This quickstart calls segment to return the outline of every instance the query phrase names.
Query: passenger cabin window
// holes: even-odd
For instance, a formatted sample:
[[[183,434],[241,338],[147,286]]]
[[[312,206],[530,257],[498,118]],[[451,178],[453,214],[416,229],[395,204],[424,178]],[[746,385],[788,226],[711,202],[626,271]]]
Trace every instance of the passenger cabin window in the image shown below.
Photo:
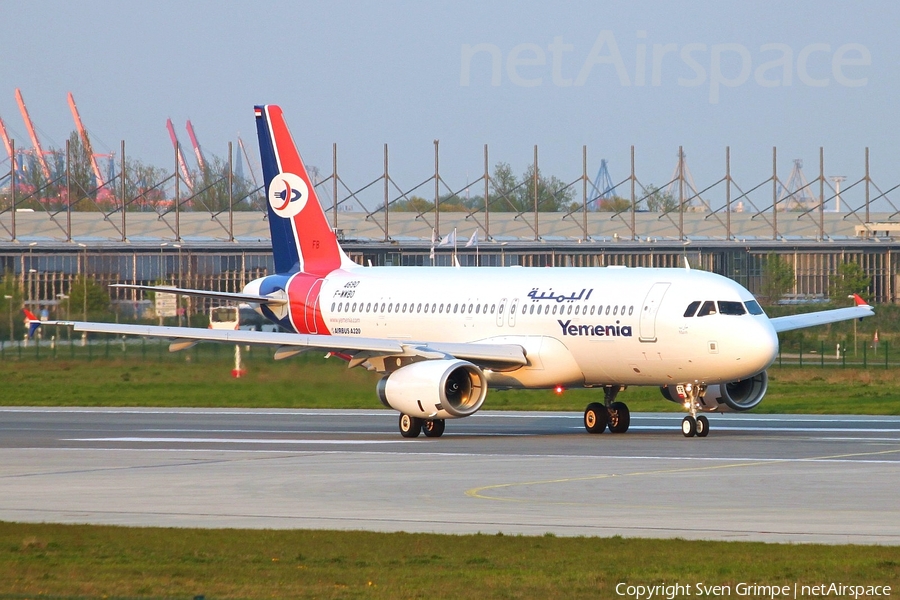
[[[697,314],[698,317],[701,317],[716,314],[716,309],[714,301],[705,301]]]
[[[701,303],[701,301],[695,301],[690,303],[684,313],[683,317],[693,317],[695,314]]]
[[[760,315],[765,314],[763,310],[756,300],[746,301],[745,305],[748,311],[752,315]]]
[[[726,315],[738,316],[746,314],[745,306],[741,302],[733,301],[718,301],[719,314]]]

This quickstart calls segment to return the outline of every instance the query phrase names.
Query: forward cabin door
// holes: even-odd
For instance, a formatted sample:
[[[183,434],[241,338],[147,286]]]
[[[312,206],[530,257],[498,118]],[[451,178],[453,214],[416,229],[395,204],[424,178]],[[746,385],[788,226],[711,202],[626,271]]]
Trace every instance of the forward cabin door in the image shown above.
[[[662,300],[666,292],[671,284],[667,282],[658,282],[653,285],[645,298],[641,309],[640,320],[640,329],[639,338],[641,342],[657,342],[656,329],[656,321],[659,308]]]

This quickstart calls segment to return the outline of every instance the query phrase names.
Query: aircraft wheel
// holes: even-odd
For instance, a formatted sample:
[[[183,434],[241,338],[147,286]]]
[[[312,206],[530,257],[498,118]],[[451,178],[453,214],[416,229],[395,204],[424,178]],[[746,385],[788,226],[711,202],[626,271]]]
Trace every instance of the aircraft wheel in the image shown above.
[[[609,415],[609,421],[608,425],[611,433],[625,433],[628,429],[630,425],[630,412],[626,404],[622,402],[613,402],[609,407],[608,411]]]
[[[445,428],[445,419],[435,419],[433,420],[425,420],[422,425],[422,430],[426,437],[430,437],[435,438],[440,437],[443,435]]]
[[[709,432],[709,422],[706,416],[701,415],[696,418],[696,435],[699,437],[706,437]]]
[[[592,403],[587,406],[584,415],[584,425],[586,430],[590,433],[602,433],[607,426],[609,419],[609,413],[605,406],[599,403]]]
[[[697,433],[697,423],[693,416],[685,416],[682,422],[682,432],[685,437],[694,437]]]
[[[405,414],[401,414],[399,420],[399,427],[401,435],[406,438],[417,438],[422,430],[422,419],[410,416]]]

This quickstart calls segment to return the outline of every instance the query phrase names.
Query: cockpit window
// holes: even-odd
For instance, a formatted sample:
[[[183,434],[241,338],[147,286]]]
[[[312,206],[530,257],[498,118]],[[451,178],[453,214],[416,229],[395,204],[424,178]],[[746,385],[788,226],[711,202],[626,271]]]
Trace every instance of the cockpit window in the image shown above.
[[[695,301],[690,303],[684,313],[683,317],[693,317],[701,303],[701,301]]]
[[[716,314],[716,307],[714,301],[705,301],[698,312],[697,316],[700,317]]]
[[[757,301],[752,300],[744,303],[748,311],[752,315],[761,315],[765,313]]]
[[[747,314],[744,306],[741,302],[735,301],[718,301],[719,312],[723,315],[733,315],[737,316]]]

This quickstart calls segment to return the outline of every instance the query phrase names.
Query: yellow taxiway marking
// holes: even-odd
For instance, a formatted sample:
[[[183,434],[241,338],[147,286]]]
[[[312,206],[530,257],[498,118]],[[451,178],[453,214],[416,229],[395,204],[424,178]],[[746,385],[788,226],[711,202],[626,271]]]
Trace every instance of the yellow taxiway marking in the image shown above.
[[[465,495],[473,498],[518,503],[535,503],[535,499],[521,499],[490,495],[484,492],[509,488],[591,481],[621,477],[633,477],[674,474],[678,473],[707,471],[745,467],[751,467],[777,465],[788,463],[792,463],[828,461],[856,457],[882,455],[900,453],[900,449],[853,453],[807,458],[774,459],[697,467],[691,467],[645,471],[618,474],[610,473],[587,476],[534,481],[497,484],[472,488],[466,491]],[[564,505],[579,505],[584,503],[564,502],[539,502],[543,504]]]

